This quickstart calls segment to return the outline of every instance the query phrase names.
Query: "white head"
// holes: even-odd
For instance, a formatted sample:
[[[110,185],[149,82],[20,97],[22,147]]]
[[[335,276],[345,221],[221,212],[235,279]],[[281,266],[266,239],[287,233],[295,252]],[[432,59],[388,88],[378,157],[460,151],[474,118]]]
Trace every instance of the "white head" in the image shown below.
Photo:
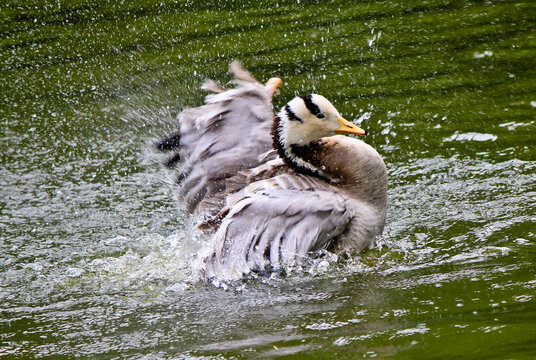
[[[300,145],[306,145],[313,141],[321,138],[338,134],[355,134],[364,135],[367,133],[355,125],[343,119],[337,110],[327,99],[320,95],[314,94],[309,94],[294,98],[284,106],[278,114],[279,119],[281,120],[280,134],[280,139],[288,146],[293,144]]]
[[[272,130],[274,141],[274,146],[278,151],[279,155],[290,165],[300,169],[305,170],[318,176],[322,176],[322,170],[310,162],[309,156],[314,152],[311,147],[313,142],[322,138],[340,134],[351,134],[366,135],[365,131],[357,126],[345,120],[330,102],[322,96],[314,94],[309,94],[294,98],[282,108],[275,120]]]

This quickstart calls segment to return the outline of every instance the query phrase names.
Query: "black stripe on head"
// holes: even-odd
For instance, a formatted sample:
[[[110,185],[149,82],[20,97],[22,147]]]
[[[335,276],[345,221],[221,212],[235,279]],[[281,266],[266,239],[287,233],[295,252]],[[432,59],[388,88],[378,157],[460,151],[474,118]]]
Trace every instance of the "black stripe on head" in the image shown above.
[[[300,96],[303,100],[307,108],[312,114],[316,116],[321,113],[321,111],[317,105],[313,103],[311,94],[308,94]]]
[[[291,110],[289,105],[287,103],[284,107],[286,113],[289,120],[302,122],[303,124],[303,120],[296,116],[294,112]]]

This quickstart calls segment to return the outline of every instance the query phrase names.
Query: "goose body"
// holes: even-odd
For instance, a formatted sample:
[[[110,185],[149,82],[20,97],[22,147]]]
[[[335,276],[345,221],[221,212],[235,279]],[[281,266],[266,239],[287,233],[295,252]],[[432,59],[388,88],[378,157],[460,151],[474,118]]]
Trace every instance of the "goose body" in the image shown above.
[[[382,158],[372,147],[360,140],[336,134],[351,134],[364,135],[365,131],[343,119],[333,105],[322,96],[313,94],[295,98],[285,105],[274,118],[271,108],[271,97],[281,80],[272,78],[266,86],[258,83],[236,63],[232,63],[231,70],[237,78],[234,89],[225,91],[213,84],[209,86],[216,94],[207,96],[204,106],[184,111],[179,117],[181,130],[159,141],[157,148],[168,155],[164,163],[175,171],[177,195],[191,212],[201,213],[206,219],[199,227],[214,231],[209,246],[203,250],[201,276],[205,279],[236,280],[252,272],[264,272],[307,257],[316,251],[355,252],[374,246],[376,237],[382,233],[385,222],[387,197],[387,172]]]

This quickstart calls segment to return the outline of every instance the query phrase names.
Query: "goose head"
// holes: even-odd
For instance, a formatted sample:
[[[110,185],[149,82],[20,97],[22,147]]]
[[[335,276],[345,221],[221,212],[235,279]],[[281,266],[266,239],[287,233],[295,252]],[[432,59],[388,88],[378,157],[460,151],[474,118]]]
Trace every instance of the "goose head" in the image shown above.
[[[338,134],[348,134],[367,135],[364,130],[344,119],[333,105],[325,97],[315,94],[307,94],[295,98],[289,102],[282,108],[278,114],[280,121],[280,139],[287,145],[295,144],[298,145],[306,145],[323,137],[332,136]]]
[[[340,134],[366,135],[366,131],[344,119],[330,101],[321,95],[313,94],[307,94],[295,98],[286,104],[277,114],[272,132],[274,139],[274,146],[278,151],[279,155],[290,165],[322,177],[322,172],[307,160],[313,151],[311,147],[319,139]]]

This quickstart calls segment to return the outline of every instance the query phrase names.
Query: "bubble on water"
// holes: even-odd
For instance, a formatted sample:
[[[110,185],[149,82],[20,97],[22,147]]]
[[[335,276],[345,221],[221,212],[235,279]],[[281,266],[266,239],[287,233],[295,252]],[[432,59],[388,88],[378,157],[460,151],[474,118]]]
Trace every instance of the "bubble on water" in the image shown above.
[[[474,58],[477,59],[486,57],[490,57],[494,54],[493,53],[492,51],[485,51],[481,53],[479,53],[475,52],[473,55]]]
[[[444,142],[459,141],[480,141],[478,142],[487,141],[493,141],[497,140],[497,136],[495,135],[484,133],[478,133],[474,132],[462,133],[455,132],[452,136],[448,137],[443,140]]]

